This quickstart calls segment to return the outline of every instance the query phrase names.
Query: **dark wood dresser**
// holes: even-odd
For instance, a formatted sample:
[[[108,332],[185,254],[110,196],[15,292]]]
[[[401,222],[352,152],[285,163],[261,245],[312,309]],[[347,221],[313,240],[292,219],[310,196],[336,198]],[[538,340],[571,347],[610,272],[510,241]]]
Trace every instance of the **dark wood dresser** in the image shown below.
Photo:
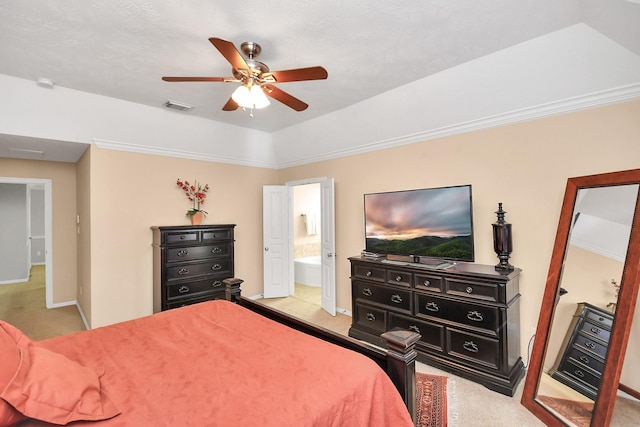
[[[579,304],[569,327],[556,362],[550,372],[553,378],[593,400],[597,397],[613,323],[613,313],[585,302]]]
[[[234,225],[176,226],[152,226],[153,236],[154,272],[154,312],[162,311],[208,300],[225,298],[225,286],[222,280],[234,277]]]
[[[361,257],[351,257],[352,304],[353,318],[349,336],[383,346],[380,334],[395,328],[409,329],[422,335],[416,346],[418,359],[428,364],[479,383],[492,390],[512,396],[525,371],[520,354],[519,305],[519,268],[509,272],[496,271],[493,266],[470,263],[459,263],[447,269],[437,269],[411,263],[390,263],[385,260],[372,260]]]

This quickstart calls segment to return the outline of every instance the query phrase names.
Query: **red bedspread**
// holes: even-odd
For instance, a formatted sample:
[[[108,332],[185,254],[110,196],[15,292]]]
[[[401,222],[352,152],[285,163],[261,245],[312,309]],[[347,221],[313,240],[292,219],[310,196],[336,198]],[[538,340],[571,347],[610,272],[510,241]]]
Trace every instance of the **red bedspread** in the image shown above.
[[[106,370],[101,379],[102,386],[122,413],[107,421],[78,423],[72,425],[117,426],[315,426],[319,427],[338,426],[412,426],[411,418],[399,394],[384,372],[373,362],[365,357],[288,328],[227,301],[212,301],[161,313],[151,316],[75,334],[42,341],[43,346],[88,366]]]

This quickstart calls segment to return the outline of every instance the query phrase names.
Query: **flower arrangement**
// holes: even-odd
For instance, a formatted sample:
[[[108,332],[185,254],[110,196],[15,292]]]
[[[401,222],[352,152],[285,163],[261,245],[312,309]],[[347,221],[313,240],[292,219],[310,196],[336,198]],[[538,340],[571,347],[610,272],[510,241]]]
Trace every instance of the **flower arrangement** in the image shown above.
[[[193,202],[193,208],[187,211],[186,216],[194,216],[198,212],[202,212],[205,216],[207,212],[200,209],[200,205],[205,203],[206,193],[209,189],[208,183],[203,187],[195,181],[192,185],[187,181],[181,181],[179,178],[177,181],[177,185],[184,190],[186,196],[189,200]]]
[[[615,289],[615,297],[616,301],[608,303],[606,307],[610,309],[613,312],[615,312],[617,307],[617,301],[619,297],[620,286],[615,279],[610,279],[610,283]]]

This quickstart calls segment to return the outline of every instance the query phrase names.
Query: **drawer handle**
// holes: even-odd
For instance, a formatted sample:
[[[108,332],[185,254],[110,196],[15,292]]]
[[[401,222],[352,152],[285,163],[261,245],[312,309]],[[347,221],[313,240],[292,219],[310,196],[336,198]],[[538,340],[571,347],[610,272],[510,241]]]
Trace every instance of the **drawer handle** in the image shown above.
[[[424,280],[424,283],[423,281],[424,286],[428,286],[427,287],[431,285],[430,281],[428,280]]]
[[[214,247],[213,249],[212,247],[211,253],[215,254],[223,252],[221,251],[223,250],[219,247]]]
[[[585,375],[584,375],[583,371],[579,370],[575,370],[577,371],[574,371],[574,375],[580,378],[584,378]]]
[[[479,350],[478,346],[472,341],[465,341],[463,345],[463,348],[468,351],[470,352],[477,353]]]
[[[428,311],[437,312],[439,311],[439,306],[434,302],[427,302],[425,305],[425,307]]]
[[[215,264],[210,268],[215,271],[218,270],[222,269],[222,266],[219,264]]]
[[[595,348],[595,344],[594,343],[589,341],[585,341],[585,347],[587,347],[591,349],[594,349]]]
[[[581,355],[579,359],[583,362],[583,363],[588,365],[590,361],[590,360],[587,356],[583,355]]]
[[[402,281],[402,277],[401,275],[397,275],[395,278],[395,281],[398,282]]]
[[[186,250],[181,250],[177,252],[177,256],[182,257],[183,257],[188,255],[188,251]]]
[[[468,294],[472,294],[473,292],[473,288],[471,286],[467,286],[469,287],[466,287],[466,291]]]
[[[600,329],[596,327],[592,327],[591,330],[591,332],[597,335],[598,335],[602,332],[601,331]]]
[[[217,280],[213,282],[211,286],[214,287],[218,287],[222,285],[222,282],[218,280]]]
[[[401,296],[397,294],[395,294],[391,296],[391,301],[395,303],[402,303],[403,300]]]
[[[407,328],[411,331],[415,332],[419,334],[421,334],[420,329],[415,325],[411,325]]]
[[[187,236],[185,235],[180,235],[180,240],[182,240],[186,239]]]
[[[599,321],[602,322],[605,320],[603,317],[599,317]]]
[[[180,268],[182,269],[179,269],[177,273],[180,275],[185,275],[189,274],[189,270],[185,268]]]
[[[372,272],[371,271],[367,271],[366,276],[368,277],[372,276]]]
[[[474,321],[479,322],[483,321],[483,316],[480,312],[476,311],[469,311],[467,314],[467,318],[470,320]]]
[[[368,321],[375,321],[376,319],[375,315],[372,313],[368,312],[366,315]]]
[[[363,288],[362,294],[368,297],[372,296],[373,293],[371,289],[369,288],[365,288],[364,290]]]
[[[190,288],[187,286],[182,285],[178,290],[178,292],[182,294],[187,293],[190,291]]]

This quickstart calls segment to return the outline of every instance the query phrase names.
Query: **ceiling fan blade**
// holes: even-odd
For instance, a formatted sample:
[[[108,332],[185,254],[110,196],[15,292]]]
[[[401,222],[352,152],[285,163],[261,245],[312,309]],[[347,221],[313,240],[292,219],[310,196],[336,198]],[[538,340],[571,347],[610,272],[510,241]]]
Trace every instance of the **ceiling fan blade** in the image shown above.
[[[297,111],[302,111],[308,108],[308,104],[307,104],[284,91],[283,91],[272,85],[266,84],[262,86],[265,94],[275,99],[293,109]]]
[[[231,98],[229,98],[229,99],[222,109],[224,111],[233,111],[237,109],[238,108],[238,104]]]
[[[209,38],[209,40],[219,51],[232,66],[234,69],[239,70],[243,69],[245,70],[249,70],[249,67],[243,57],[234,45],[234,44],[228,41],[218,38]]]
[[[328,76],[327,70],[320,66],[312,67],[271,72],[262,74],[268,76],[270,75],[274,77],[276,82],[280,83],[285,82],[300,81],[315,80],[326,79]]]
[[[236,78],[228,77],[162,77],[162,80],[169,82],[237,82]]]

